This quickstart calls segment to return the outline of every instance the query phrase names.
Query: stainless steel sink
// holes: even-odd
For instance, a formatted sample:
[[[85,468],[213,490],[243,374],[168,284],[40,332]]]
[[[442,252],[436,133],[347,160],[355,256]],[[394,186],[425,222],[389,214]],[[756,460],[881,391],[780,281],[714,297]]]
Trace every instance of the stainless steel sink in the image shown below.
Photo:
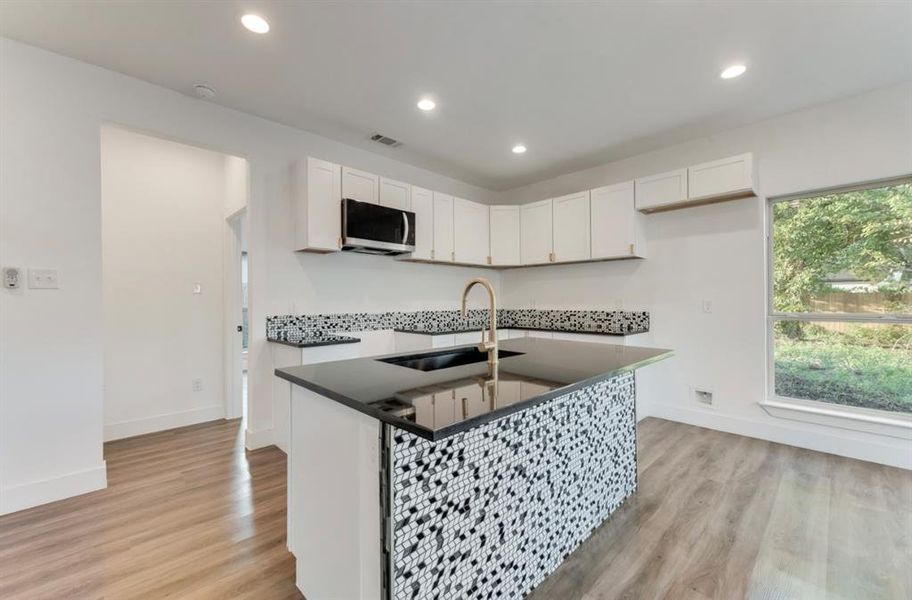
[[[474,347],[439,351],[419,354],[378,359],[378,361],[423,371],[432,371],[488,361],[488,352],[483,352]],[[504,358],[523,354],[521,351],[498,350],[498,358]]]

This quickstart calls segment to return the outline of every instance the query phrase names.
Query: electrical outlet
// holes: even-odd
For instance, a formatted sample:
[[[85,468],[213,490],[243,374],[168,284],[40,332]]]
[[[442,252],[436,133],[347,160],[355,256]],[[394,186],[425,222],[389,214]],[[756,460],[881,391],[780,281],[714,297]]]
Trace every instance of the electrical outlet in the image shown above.
[[[713,304],[712,300],[703,299],[702,304],[702,312],[706,314],[711,314],[713,311]]]
[[[201,392],[203,388],[203,383],[202,379],[198,378],[192,380],[192,390],[195,392]]]
[[[202,292],[202,286],[200,282],[194,282],[192,289],[192,293],[195,294],[201,294]]]
[[[28,287],[32,289],[58,289],[58,275],[56,269],[30,269],[28,271]]]
[[[16,289],[20,288],[22,283],[21,270],[17,267],[4,267],[3,271],[4,281],[4,287],[11,289]]]
[[[713,392],[694,388],[693,390],[694,396],[695,401],[702,406],[711,407],[713,406]]]

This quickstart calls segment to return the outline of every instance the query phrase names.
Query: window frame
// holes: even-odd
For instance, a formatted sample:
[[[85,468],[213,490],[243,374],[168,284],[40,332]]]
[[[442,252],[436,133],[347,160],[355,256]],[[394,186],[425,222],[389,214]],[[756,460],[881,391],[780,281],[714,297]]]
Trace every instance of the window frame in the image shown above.
[[[912,183],[912,174],[896,177],[867,181],[867,182],[816,189],[767,198],[765,211],[766,279],[766,363],[767,370],[765,399],[759,404],[772,416],[903,438],[912,440],[912,414],[891,412],[882,410],[836,404],[823,401],[779,396],[775,390],[775,358],[774,325],[780,321],[835,322],[912,324],[912,316],[899,313],[823,313],[817,312],[795,313],[774,310],[774,224],[773,208],[777,203],[817,198],[828,194],[840,193]]]

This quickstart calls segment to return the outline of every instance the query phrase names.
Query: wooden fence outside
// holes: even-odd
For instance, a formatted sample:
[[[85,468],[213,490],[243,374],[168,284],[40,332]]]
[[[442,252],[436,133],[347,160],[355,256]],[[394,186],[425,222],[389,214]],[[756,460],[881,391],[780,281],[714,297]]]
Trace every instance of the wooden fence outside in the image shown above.
[[[912,313],[912,293],[889,297],[885,294],[878,292],[863,292],[859,293],[847,292],[832,292],[813,299],[811,303],[813,312],[826,313],[855,313],[882,314],[890,312],[898,312],[895,307],[899,304],[901,313]],[[818,325],[827,330],[837,332],[845,333],[856,327],[878,327],[875,323],[863,324],[840,322],[819,322]]]

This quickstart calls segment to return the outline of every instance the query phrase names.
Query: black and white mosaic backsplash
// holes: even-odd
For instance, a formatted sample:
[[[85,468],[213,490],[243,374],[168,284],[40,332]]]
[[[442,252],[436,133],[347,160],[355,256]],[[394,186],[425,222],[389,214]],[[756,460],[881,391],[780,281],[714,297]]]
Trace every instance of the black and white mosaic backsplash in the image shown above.
[[[280,315],[267,317],[267,338],[285,340],[303,337],[318,332],[352,332],[394,329],[455,330],[479,328],[487,325],[488,309],[472,309],[465,318],[456,310],[398,311],[375,313],[350,313],[295,315]],[[624,333],[644,332],[649,330],[649,313],[645,311],[497,309],[498,325],[504,328],[548,329],[581,332]]]
[[[636,490],[635,390],[633,373],[629,372],[435,443],[395,428],[393,439],[393,500],[394,596],[397,600],[440,599],[523,599]]]

